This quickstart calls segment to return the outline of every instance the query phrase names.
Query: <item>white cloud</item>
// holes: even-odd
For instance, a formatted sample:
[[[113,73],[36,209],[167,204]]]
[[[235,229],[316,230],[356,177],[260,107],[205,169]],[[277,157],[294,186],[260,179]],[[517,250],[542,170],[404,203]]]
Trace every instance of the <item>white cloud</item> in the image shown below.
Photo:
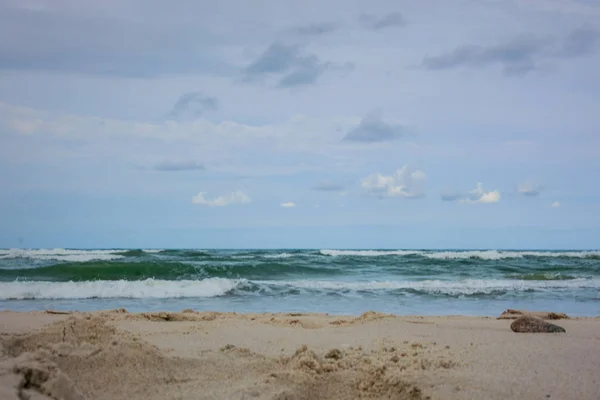
[[[252,202],[252,199],[247,195],[241,191],[232,192],[229,196],[219,196],[212,199],[205,198],[205,193],[201,192],[192,198],[192,203],[202,205],[214,207],[219,207],[236,204],[247,204]]]
[[[460,202],[464,204],[485,204],[496,203],[500,201],[501,196],[499,190],[487,191],[485,190],[482,183],[478,183],[476,189],[470,191],[466,198],[460,199]]]
[[[412,172],[408,165],[404,165],[393,174],[388,176],[382,175],[378,173],[369,176],[361,180],[361,187],[370,193],[382,197],[394,197],[413,198],[422,197],[424,193],[423,183],[427,177],[423,171],[419,170]]]
[[[284,202],[286,203],[281,203],[281,205],[280,206],[284,208],[292,208],[296,206],[296,204],[292,202]]]
[[[559,208],[561,205],[561,203],[557,201],[556,201],[552,203],[551,206],[553,208]]]
[[[525,182],[520,184],[519,184],[517,188],[517,192],[522,195],[531,197],[538,196],[543,188],[540,185],[533,182]]]

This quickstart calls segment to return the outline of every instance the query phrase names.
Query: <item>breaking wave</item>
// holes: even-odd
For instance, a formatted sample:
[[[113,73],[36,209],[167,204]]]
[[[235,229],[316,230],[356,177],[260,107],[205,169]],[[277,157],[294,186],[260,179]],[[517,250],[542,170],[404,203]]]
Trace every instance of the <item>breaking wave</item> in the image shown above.
[[[245,280],[240,280],[220,278],[211,278],[199,281],[191,280],[171,281],[148,279],[141,281],[102,281],[68,282],[0,282],[0,300],[45,299],[79,299],[102,298],[169,298],[214,297],[226,295],[236,289],[249,283]]]

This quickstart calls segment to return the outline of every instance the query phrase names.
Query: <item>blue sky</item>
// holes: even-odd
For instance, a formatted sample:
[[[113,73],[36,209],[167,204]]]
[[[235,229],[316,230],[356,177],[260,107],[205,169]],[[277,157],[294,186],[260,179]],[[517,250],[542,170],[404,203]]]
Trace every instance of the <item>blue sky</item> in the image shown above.
[[[211,247],[542,248],[600,248],[600,93],[600,2],[572,0],[342,1],[160,1],[0,0],[0,247]]]

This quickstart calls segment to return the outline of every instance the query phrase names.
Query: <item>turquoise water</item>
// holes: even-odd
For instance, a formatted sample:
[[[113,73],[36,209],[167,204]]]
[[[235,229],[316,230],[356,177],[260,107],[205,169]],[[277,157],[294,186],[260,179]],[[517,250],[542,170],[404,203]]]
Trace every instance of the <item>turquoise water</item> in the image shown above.
[[[124,307],[132,311],[195,309],[244,312],[326,312],[334,314],[358,314],[370,310],[400,314],[441,315],[453,314],[476,315],[495,315],[507,308],[520,308],[557,311],[582,316],[600,315],[600,251],[516,251],[396,250],[118,250],[0,249],[0,310],[38,310],[49,308],[81,311]]]

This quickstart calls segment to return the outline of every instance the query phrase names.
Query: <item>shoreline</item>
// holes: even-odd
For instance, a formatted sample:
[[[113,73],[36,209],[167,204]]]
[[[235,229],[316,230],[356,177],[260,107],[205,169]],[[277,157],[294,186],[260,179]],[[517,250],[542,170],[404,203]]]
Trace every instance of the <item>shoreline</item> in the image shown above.
[[[0,398],[19,399],[19,384],[30,371],[44,370],[47,380],[28,384],[29,389],[44,394],[35,399],[65,398],[74,399],[157,399],[161,398],[308,399],[396,398],[405,399],[502,399],[511,398],[596,399],[600,389],[597,373],[600,368],[600,317],[577,317],[552,321],[566,329],[566,333],[555,334],[535,333],[529,335],[510,331],[511,320],[501,320],[494,316],[441,316],[395,315],[370,312],[355,316],[308,313],[278,313],[244,314],[194,311],[133,313],[122,310],[62,313],[0,311],[0,339],[3,350],[0,359]]]

